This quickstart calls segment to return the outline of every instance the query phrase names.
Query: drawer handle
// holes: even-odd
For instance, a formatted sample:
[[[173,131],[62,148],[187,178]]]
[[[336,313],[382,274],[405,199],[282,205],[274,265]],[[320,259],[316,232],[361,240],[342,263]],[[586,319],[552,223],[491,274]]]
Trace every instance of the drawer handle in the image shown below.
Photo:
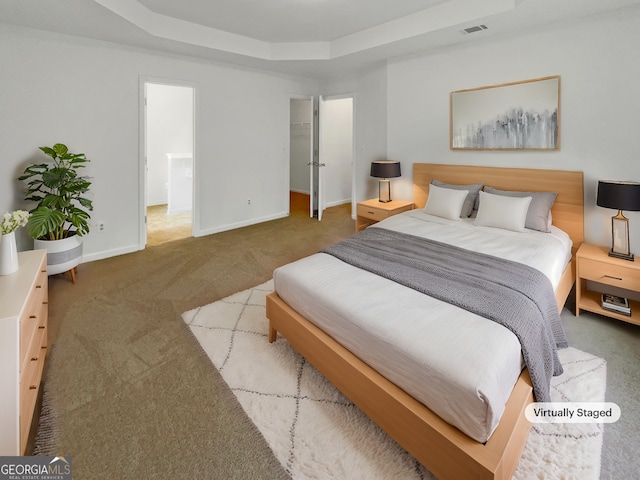
[[[605,274],[604,277],[607,278],[608,278],[621,281],[623,280],[623,278],[614,276],[608,275]]]
[[[40,329],[44,329],[45,327],[46,326],[42,325],[38,327]]]
[[[45,345],[41,346],[41,349],[46,349],[47,347],[48,346]]]
[[[42,288],[42,285],[36,285],[36,288]]]
[[[371,211],[366,212],[370,214],[375,214],[375,212]]]
[[[38,359],[38,357],[33,357],[32,356],[31,361],[37,361]]]
[[[30,315],[29,317],[30,319],[34,319],[38,317],[35,315]]]
[[[36,385],[30,385],[29,388],[30,390],[34,390],[38,388],[37,387]]]

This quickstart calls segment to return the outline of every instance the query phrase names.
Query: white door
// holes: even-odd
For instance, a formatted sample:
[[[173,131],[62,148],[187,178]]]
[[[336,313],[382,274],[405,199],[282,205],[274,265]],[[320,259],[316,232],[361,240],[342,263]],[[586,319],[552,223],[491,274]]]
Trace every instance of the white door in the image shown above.
[[[323,213],[325,209],[325,176],[324,167],[326,166],[325,159],[323,156],[323,123],[324,117],[323,112],[324,104],[324,100],[323,96],[319,96],[318,107],[318,161],[313,163],[311,171],[313,175],[314,169],[317,174],[317,211],[318,221],[321,221]],[[313,184],[313,176],[312,177],[312,186]]]
[[[354,95],[349,94],[319,98],[319,129],[318,192],[318,218],[321,219],[322,213],[327,207],[332,207],[344,204],[353,204],[354,180],[353,170],[354,166],[353,135],[354,130],[353,111]]]

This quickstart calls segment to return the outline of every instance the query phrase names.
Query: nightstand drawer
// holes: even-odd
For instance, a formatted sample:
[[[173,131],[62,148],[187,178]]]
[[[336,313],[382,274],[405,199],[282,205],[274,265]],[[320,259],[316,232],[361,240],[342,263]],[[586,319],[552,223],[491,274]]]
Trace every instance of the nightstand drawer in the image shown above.
[[[389,216],[389,212],[381,209],[364,205],[358,204],[357,207],[357,215],[363,217],[378,221],[381,221]]]
[[[596,282],[634,291],[640,291],[640,271],[617,264],[600,262],[592,259],[580,258],[578,266],[579,270],[579,277],[584,279],[591,280]]]
[[[376,198],[357,203],[356,212],[356,232],[359,232],[371,225],[397,214],[407,211],[412,210],[414,206],[413,202],[394,200],[385,203],[379,202]]]

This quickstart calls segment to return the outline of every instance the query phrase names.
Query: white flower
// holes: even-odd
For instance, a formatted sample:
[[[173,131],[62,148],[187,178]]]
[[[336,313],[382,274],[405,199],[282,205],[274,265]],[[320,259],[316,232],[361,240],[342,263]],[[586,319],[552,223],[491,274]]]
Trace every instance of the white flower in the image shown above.
[[[2,235],[10,233],[14,231],[18,228],[26,225],[30,216],[29,212],[22,210],[17,210],[13,212],[8,212],[3,215],[0,224],[0,232]]]

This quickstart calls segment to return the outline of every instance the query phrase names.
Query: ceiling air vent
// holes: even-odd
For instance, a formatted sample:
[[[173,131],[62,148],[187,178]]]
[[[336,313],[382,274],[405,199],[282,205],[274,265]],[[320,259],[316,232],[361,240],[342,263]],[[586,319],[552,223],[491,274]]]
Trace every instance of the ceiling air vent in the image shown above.
[[[465,28],[462,32],[465,34],[475,33],[476,32],[488,29],[488,27],[486,25],[482,24],[483,25],[479,25],[471,27]]]

